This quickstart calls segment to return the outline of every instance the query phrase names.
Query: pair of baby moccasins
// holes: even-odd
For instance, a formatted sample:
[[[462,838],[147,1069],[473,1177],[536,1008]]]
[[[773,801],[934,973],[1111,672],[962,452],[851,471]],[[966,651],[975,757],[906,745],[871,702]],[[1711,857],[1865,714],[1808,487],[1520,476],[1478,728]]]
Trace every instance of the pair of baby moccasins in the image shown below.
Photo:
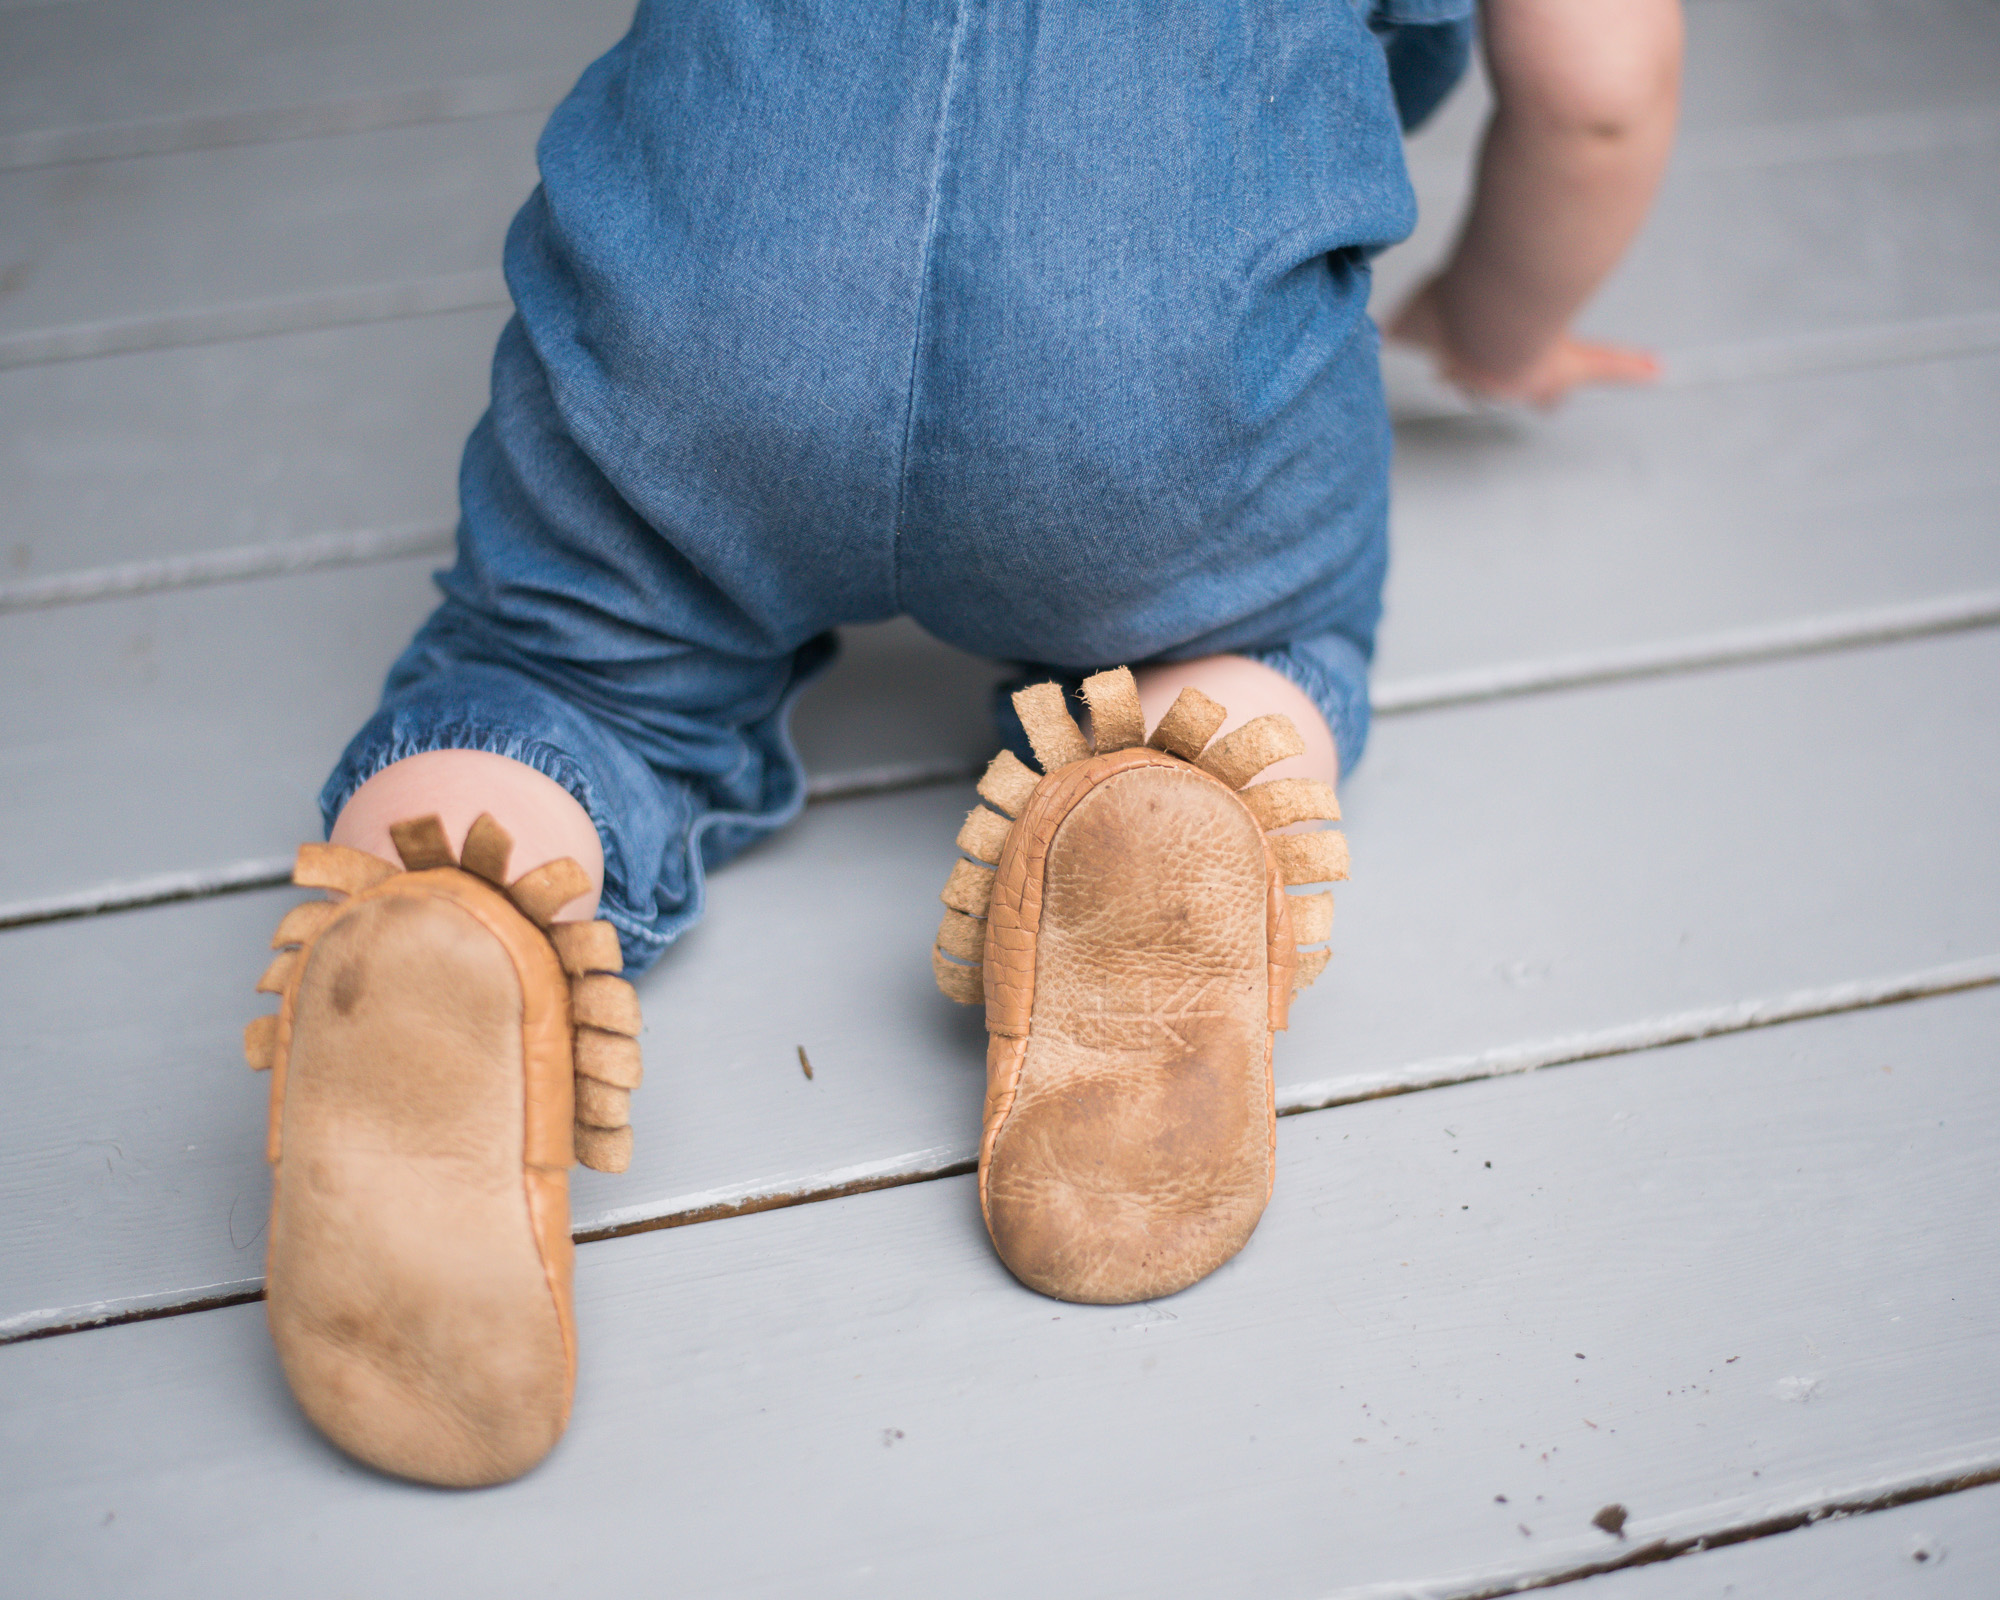
[[[470,1487],[513,1479],[542,1459],[566,1428],[576,1365],[567,1169],[575,1162],[621,1172],[631,1157],[628,1096],[640,1083],[639,1012],[609,923],[554,923],[554,912],[590,887],[577,863],[558,859],[508,882],[509,836],[482,816],[455,856],[438,818],[413,819],[391,830],[403,866],[332,844],[301,847],[294,881],[329,893],[284,917],[260,988],[282,1004],[245,1031],[250,1064],[271,1073],[268,1317],[283,1367],[303,1410],[336,1444],[376,1468],[429,1483]],[[1188,689],[1148,738],[1131,674],[1120,668],[1085,681],[1092,737],[1079,730],[1054,683],[1016,696],[1042,775],[1004,752],[989,768],[959,839],[932,967],[947,996],[986,1007],[989,1073],[978,1175],[982,1210],[998,1254],[1024,1284],[1067,1301],[1126,1302],[1173,1293],[1211,1272],[1244,1245],[1269,1198],[1275,1168],[1271,1047],[1294,992],[1325,964],[1331,895],[1285,892],[1347,875],[1340,835],[1281,831],[1339,815],[1331,789],[1309,779],[1246,784],[1301,746],[1287,719],[1265,716],[1210,744],[1224,710]]]

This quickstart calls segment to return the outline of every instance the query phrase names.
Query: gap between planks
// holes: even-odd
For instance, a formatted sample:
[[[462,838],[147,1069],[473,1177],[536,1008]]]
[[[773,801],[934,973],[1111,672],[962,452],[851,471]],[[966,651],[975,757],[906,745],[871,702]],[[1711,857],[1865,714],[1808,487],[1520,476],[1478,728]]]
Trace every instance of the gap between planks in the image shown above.
[[[234,341],[512,304],[499,269],[483,270],[95,322],[63,325],[0,336],[0,371],[146,351]]]
[[[1392,716],[1546,692],[1813,655],[1977,629],[2000,623],[2000,590],[1985,590],[1814,618],[1806,618],[1558,658],[1426,676],[1378,686],[1370,698],[1375,715]]]
[[[1276,1114],[1287,1117],[1368,1101],[1661,1049],[1759,1029],[1950,995],[2000,984],[2000,952],[1979,959],[1931,967],[1889,978],[1849,982],[1675,1013],[1633,1023],[1294,1086],[1279,1093]],[[573,1236],[581,1244],[722,1220],[969,1174],[977,1170],[976,1140],[838,1168],[802,1182],[738,1185],[698,1192],[658,1205],[611,1212]],[[249,1278],[138,1301],[33,1310],[0,1321],[0,1346],[248,1303],[262,1297],[262,1278]],[[1480,1595],[1513,1591],[1479,1590]]]
[[[1977,357],[2000,349],[2000,312],[1986,311],[1817,331],[1765,340],[1746,340],[1660,352],[1660,379],[1636,392],[1642,396],[1649,387],[1673,391],[1736,384],[1748,384]],[[1391,420],[1399,424],[1445,421],[1483,415],[1514,416],[1528,413],[1522,404],[1469,397],[1437,378],[1426,357],[1404,347],[1391,345],[1384,349],[1385,376],[1395,371],[1402,381],[1391,383]]]
[[[382,563],[424,554],[447,554],[454,548],[455,530],[451,525],[419,525],[379,529],[365,529],[62,572],[38,578],[0,583],[0,613],[32,610],[355,565]]]
[[[408,87],[323,101],[27,130],[0,136],[0,171],[344,135],[553,109],[571,86],[574,73],[537,73],[498,76]],[[1974,148],[2000,139],[2000,106],[1969,105],[1688,131],[1675,155],[1675,168],[1687,171],[1739,170]]]
[[[320,102],[179,115],[26,131],[0,136],[0,170],[163,155],[240,145],[348,135],[409,126],[437,124],[553,109],[575,80],[574,72],[509,75],[411,87]]]
[[[1390,717],[1544,693],[1765,662],[1932,637],[2000,625],[2000,590],[1979,592],[1549,660],[1435,675],[1381,685],[1371,697],[1376,716]],[[273,857],[114,882],[36,899],[0,903],[0,930],[286,885],[290,880],[291,858]],[[973,780],[981,765],[945,759],[894,763],[809,778],[806,802],[816,804]],[[327,547],[301,565],[339,565],[339,547]],[[0,611],[5,611],[7,590],[0,586]]]
[[[222,895],[290,886],[295,858],[287,855],[119,881],[58,895],[0,904],[0,931]],[[967,764],[954,758],[890,763],[808,778],[806,804],[870,797],[970,780],[977,776],[981,764]]]
[[[1779,1507],[1760,1508],[1756,1515],[1697,1530],[1642,1539],[1613,1557],[1502,1577],[1465,1575],[1452,1579],[1377,1584],[1332,1591],[1325,1600],[1500,1600],[1506,1596],[1552,1589],[1629,1568],[1650,1565],[1798,1530],[1820,1522],[1878,1512],[2000,1483],[2000,1459],[1987,1452],[1914,1474],[1820,1493]]]
[[[512,304],[502,274],[496,268],[477,271],[0,334],[0,371],[156,350],[243,340]],[[1702,387],[1977,356],[2000,348],[2000,312],[1977,312],[1663,352],[1663,387]],[[1423,413],[1460,414],[1485,408],[1452,392]]]

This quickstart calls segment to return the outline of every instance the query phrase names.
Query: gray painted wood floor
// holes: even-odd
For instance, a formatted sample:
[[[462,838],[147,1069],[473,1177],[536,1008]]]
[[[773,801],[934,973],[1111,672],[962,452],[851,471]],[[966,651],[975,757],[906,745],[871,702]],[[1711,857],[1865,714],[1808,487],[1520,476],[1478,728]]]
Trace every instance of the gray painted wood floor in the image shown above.
[[[640,985],[650,1025],[632,1171],[576,1183],[583,1366],[572,1432],[545,1467],[504,1490],[444,1495],[381,1479],[326,1448],[292,1409],[262,1330],[263,1094],[236,1047],[318,781],[418,617],[451,532],[454,465],[505,306],[497,241],[529,184],[539,118],[624,23],[624,1],[0,0],[0,1075],[0,1589],[19,1596],[288,1594],[1081,1595],[1475,1597],[1553,1581],[1581,1600],[2000,1594],[2000,1062],[2000,9],[1985,0],[1691,0],[1686,132],[1656,218],[1587,324],[1665,349],[1668,380],[1538,417],[1465,406],[1393,355],[1397,539],[1372,751],[1344,794],[1355,858],[1328,972],[1279,1046],[1280,1186],[1253,1245],[1205,1284],[1149,1307],[1064,1307],[1015,1286],[986,1247],[969,1179],[983,1078],[977,1022],[933,994],[924,956],[995,673],[899,625],[857,631],[797,725],[819,799],[796,829],[716,877],[710,919]],[[1446,247],[1486,98],[1471,82],[1411,149],[1424,223],[1377,274],[1389,300]]]

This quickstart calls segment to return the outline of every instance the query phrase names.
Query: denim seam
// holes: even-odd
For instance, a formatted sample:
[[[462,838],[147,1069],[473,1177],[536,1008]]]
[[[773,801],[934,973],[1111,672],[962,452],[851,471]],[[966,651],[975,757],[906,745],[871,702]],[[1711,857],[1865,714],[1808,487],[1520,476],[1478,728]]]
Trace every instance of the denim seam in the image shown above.
[[[941,201],[946,152],[963,42],[969,19],[972,0],[958,0],[941,88],[921,248],[906,405],[905,433],[900,459],[890,558],[891,598],[896,612],[901,613],[900,555],[911,460],[917,417],[918,394],[931,291],[932,265]]]
[[[1348,696],[1338,693],[1334,678],[1316,664],[1301,657],[1286,645],[1264,651],[1248,652],[1250,658],[1278,672],[1307,694],[1324,715],[1336,706],[1340,709],[1336,720],[1329,730],[1334,733],[1340,776],[1345,779],[1352,763],[1350,752],[1339,748],[1342,733],[1352,735],[1352,707]]]

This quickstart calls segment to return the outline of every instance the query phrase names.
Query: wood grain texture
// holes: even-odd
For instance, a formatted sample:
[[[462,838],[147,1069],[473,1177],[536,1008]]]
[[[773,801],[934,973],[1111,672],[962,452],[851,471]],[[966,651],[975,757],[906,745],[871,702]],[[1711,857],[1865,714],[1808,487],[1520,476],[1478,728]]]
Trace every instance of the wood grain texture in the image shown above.
[[[1640,1544],[1805,1511],[1832,1498],[2000,1461],[2000,1281],[1978,1268],[2000,1186],[1990,1155],[2000,1124],[1988,1063],[2000,994],[1927,1002],[1573,1072],[1384,1101],[1284,1122],[1276,1198],[1246,1252],[1195,1289],[1153,1305],[1102,1309],[1052,1304],[1014,1285],[989,1252],[967,1178],[593,1246],[578,1257],[581,1376],[572,1433],[544,1469],[492,1494],[444,1498],[354,1469],[311,1435],[286,1398],[255,1306],[0,1349],[0,1514],[17,1594],[213,1595],[260,1583],[296,1595],[436,1593],[440,1582],[502,1596],[575,1586],[701,1595],[1157,1594],[1214,1597],[1446,1595],[1575,1568]],[[1591,1523],[1611,1501],[1630,1509],[1624,1546]]]
[[[0,631],[0,676],[13,687],[0,711],[0,809],[18,832],[0,854],[0,900],[8,901],[165,870],[285,855],[302,839],[320,836],[316,792],[343,745],[373,709],[383,674],[436,601],[426,559],[11,616]]]
[[[618,36],[631,12],[624,0],[598,0],[556,8],[505,0],[421,0],[414,4],[351,0],[333,14],[256,0],[181,0],[169,11],[141,0],[68,0],[64,4],[0,6],[0,139],[88,130],[99,135],[87,148],[102,150],[112,129],[135,141],[158,125],[204,128],[291,107],[363,105],[414,88],[517,81],[524,76],[575,71]],[[1977,0],[1933,0],[1918,8],[1881,0],[1827,9],[1808,0],[1752,4],[1728,2],[1692,5],[1686,116],[1691,126],[1735,132],[1772,121],[1913,110],[1986,98],[1997,68],[1993,14]]]
[[[113,359],[115,371],[89,363],[18,369],[0,376],[0,466],[16,489],[5,537],[7,577],[274,539],[448,523],[457,443],[478,408],[498,306],[382,328],[359,327]],[[115,162],[124,178],[79,169],[79,216],[34,201],[56,177],[22,178],[21,273],[89,300],[49,314],[102,319],[147,315],[102,272],[129,272],[154,311],[370,285],[416,272],[490,270],[495,257],[474,243],[452,255],[444,236],[483,226],[494,239],[526,187],[508,180],[486,196],[458,186],[454,165],[528,135],[502,118],[451,131],[427,158],[379,163],[376,146],[319,140],[315,152],[179,156],[164,169]],[[422,70],[484,72],[564,53],[539,27],[614,35],[620,18],[610,9],[558,23],[491,5],[492,26],[451,28],[451,8],[400,9],[392,21],[363,6],[307,26],[284,7],[180,6],[166,38],[154,8],[85,3],[0,13],[7,106],[30,128],[73,92],[101,93],[146,124],[144,88],[276,106],[289,94],[364,94],[365,84],[420,82]],[[1747,61],[1786,60],[1779,96],[1803,83],[1797,59],[1854,88],[1843,104],[1850,115],[1900,115],[1917,81],[1946,96],[1993,51],[1991,13],[1961,5],[1905,12],[1865,6],[1832,21],[1800,7],[1703,7],[1701,17],[1775,17],[1760,43],[1704,46],[1698,21],[1690,85],[1741,78]],[[1411,151],[1426,216],[1417,238],[1388,257],[1379,275],[1385,302],[1447,239],[1483,103],[1476,88],[1461,94]],[[232,161],[285,162],[308,167],[265,175],[300,204],[324,205],[344,184],[366,215],[333,251],[319,248],[310,228],[245,239]],[[1761,482],[1692,468],[1699,454],[1627,462],[1662,426],[1641,414],[1606,456],[1626,480],[1599,510],[1612,521],[1658,499],[1653,484],[1711,486],[1724,507]],[[1781,266],[1788,305],[1820,305],[1839,323],[1872,313],[1852,292],[1850,250],[1809,253],[1804,294],[1791,292],[1797,264]],[[1677,279],[1713,270],[1708,229],[1656,226],[1636,258]],[[1737,108],[1690,93],[1689,138],[1741,136]],[[84,270],[41,261],[39,239],[58,218],[78,235]],[[1898,462],[1948,419],[1919,409],[1898,449],[1877,448],[1875,461]],[[1415,502],[1434,464],[1399,485],[1406,538],[1428,520]],[[189,229],[179,206],[198,216],[203,183],[227,201],[220,223]],[[1540,450],[1516,438],[1510,464],[1532,479]],[[1943,233],[1970,238],[1985,226],[1957,207]],[[1756,398],[1752,418],[1819,412]],[[1878,414],[1887,427],[1913,414],[1901,393]],[[1651,305],[1674,299],[1648,278],[1632,291]],[[1763,315],[1727,334],[1754,341],[1770,333]],[[148,229],[173,235],[165,250],[131,247]],[[1939,506],[1911,518],[1935,544]],[[1713,312],[1715,283],[1703,278],[1693,303]],[[1980,416],[1990,401],[1969,395],[1956,417]],[[1744,440],[1744,430],[1715,418],[1716,439]],[[1906,481],[1924,487],[1936,480],[1912,459]],[[427,198],[441,181],[454,192],[441,212]],[[1894,50],[1863,50],[1857,40],[1892,36]],[[1795,138],[1810,140],[1810,122],[1787,122]],[[427,132],[374,133],[424,144]],[[438,324],[472,330],[444,341]],[[1736,522],[1763,527],[1746,505]],[[486,223],[463,224],[483,204]]]
[[[872,781],[889,784],[926,774],[976,772],[999,744],[990,711],[993,689],[1012,669],[944,647],[907,618],[891,623],[841,629],[842,655],[827,676],[803,692],[794,716],[793,735],[809,773],[825,787],[837,781],[853,791]]]
[[[22,254],[23,286],[0,315],[0,335],[21,339],[55,327],[90,328],[244,302],[284,301],[349,286],[462,274],[491,268],[498,230],[528,187],[523,164],[540,109],[418,126],[366,128],[345,135],[17,171],[0,179],[0,211]],[[1794,173],[1696,164],[1672,181],[1651,238],[1611,285],[1602,313],[1639,322],[1628,331],[1677,344],[1768,336],[1783,329],[1880,321],[1953,309],[1966,294],[1986,309],[1995,220],[1966,198],[1983,193],[1984,151],[1941,148],[1853,154]],[[1434,256],[1464,184],[1464,159],[1478,116],[1457,106],[1418,144],[1415,164],[1433,219],[1384,275],[1400,285],[1406,263]],[[1996,26],[1970,42],[1949,24],[1931,31],[1877,15],[1871,25],[1904,57],[1938,51],[1944,70],[2000,52]],[[220,196],[268,193],[255,239],[239,236],[237,223],[187,230],[186,215],[245,216]],[[1814,248],[1829,229],[1846,244],[1854,215],[1870,219],[1867,250]],[[1847,111],[1900,104],[1893,89],[1862,89]],[[1725,235],[1738,243],[1729,273],[1716,273],[1709,242]],[[411,62],[421,60],[434,19],[420,13],[402,25],[416,37]],[[267,211],[302,206],[287,225],[269,228]],[[1706,48],[1697,37],[1691,81],[1708,71]],[[314,232],[338,213],[337,248]],[[1727,136],[1696,107],[1689,126]],[[109,7],[77,6],[50,10],[108,14]],[[145,259],[143,275],[119,263]],[[184,31],[199,39],[203,17]]]
[[[963,1180],[590,1245],[583,1251],[584,1383],[575,1436],[546,1471],[498,1496],[447,1500],[360,1474],[308,1434],[283,1396],[254,1307],[0,1349],[0,1524],[12,1593],[537,1592],[580,1586],[688,1593],[1462,1594],[2000,1465],[1989,1064],[2000,998],[1986,992],[1289,1119],[1277,1206],[1248,1253],[1209,1284],[1161,1306],[1101,1314],[1034,1301],[993,1264]],[[499,230],[526,189],[538,109],[623,22],[617,7],[263,4],[0,6],[0,331],[21,359],[381,314],[402,293],[482,310],[0,373],[0,583],[262,542],[450,521],[450,467],[483,391]],[[1992,319],[2000,227],[1988,177],[2000,18],[1985,4],[1696,3],[1687,133],[1659,219],[1588,325],[1690,350],[1679,377],[1738,386],[1585,399],[1558,423],[1442,413],[1402,429],[1397,568],[1383,662],[1390,680],[1991,587],[1997,359],[1955,359]],[[1387,722],[1347,797],[1361,878],[1342,893],[1333,966],[1278,1051],[1282,1098],[1419,1082],[1438,1062],[1555,1059],[1534,1042],[1583,1032],[1645,1038],[1647,1018],[2000,952],[1990,819],[2000,808],[2000,641],[1986,635]],[[717,880],[712,919],[650,977],[639,1165],[624,1180],[579,1174],[578,1222],[598,1230],[939,1170],[969,1153],[981,1082],[977,1020],[937,999],[922,966],[963,789],[827,807]],[[0,1127],[0,1330],[246,1291],[262,1265],[261,1082],[240,1064],[238,1030],[284,894],[262,893],[0,934],[10,1116]],[[0,899],[289,852],[321,773],[428,599],[421,560],[3,620],[0,673]],[[1584,1596],[1980,1592],[1997,1561],[1986,1490],[1580,1583]],[[882,782],[981,754],[991,673],[902,629],[874,630],[800,709],[801,745],[817,777]],[[1447,238],[1480,105],[1475,87],[1413,152],[1424,230],[1384,265],[1388,296]],[[774,917],[792,942],[784,984],[764,976]],[[1624,1543],[1589,1524],[1610,1500],[1631,1508]]]
[[[1637,340],[1675,348],[1994,308],[2000,297],[2000,186],[1993,185],[1994,150],[1976,147],[1856,157],[1839,163],[1671,172],[1648,222],[1648,241],[1612,276],[1590,310],[1589,324]],[[1837,258],[1846,265],[1823,273],[1805,264]]]
[[[2000,858],[1971,847],[2000,798],[2000,635],[1967,637],[1389,722],[1345,799],[1357,876],[1339,890],[1331,967],[1298,1004],[1275,1056],[1280,1099],[1300,1086],[1394,1081],[1441,1059],[1714,1005],[2000,953]],[[601,1229],[929,1170],[966,1158],[974,1146],[984,1079],[980,1020],[936,996],[926,962],[939,911],[935,898],[970,791],[944,787],[809,810],[799,827],[715,876],[709,918],[642,981],[648,1079],[634,1106],[639,1152],[624,1178],[577,1177],[577,1224]],[[60,1324],[73,1306],[146,1303],[258,1273],[237,1245],[262,1213],[256,1082],[237,1065],[254,982],[285,895],[271,894],[7,932],[0,996],[13,1023],[3,1044],[20,1107],[0,1130],[0,1316]],[[83,970],[120,972],[83,1030],[69,996]],[[754,959],[781,923],[797,956],[781,985]],[[106,1140],[129,1153],[130,1174],[97,1157]],[[816,1065],[809,1083],[795,1066],[801,1044]],[[155,1016],[185,1017],[184,1032],[161,1031]]]

